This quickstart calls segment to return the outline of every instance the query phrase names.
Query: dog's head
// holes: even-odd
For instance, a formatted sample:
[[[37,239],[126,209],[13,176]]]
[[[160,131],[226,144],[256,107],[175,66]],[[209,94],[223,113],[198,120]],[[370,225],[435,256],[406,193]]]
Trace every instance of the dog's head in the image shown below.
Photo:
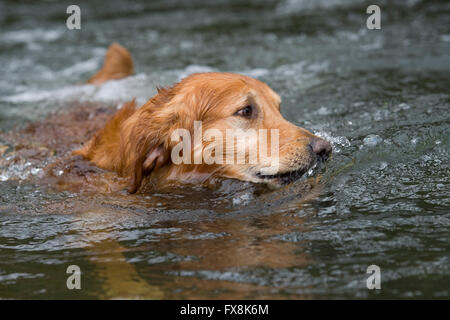
[[[144,176],[165,167],[168,178],[176,178],[181,173],[192,176],[234,178],[246,181],[278,185],[295,180],[301,176],[317,162],[325,160],[331,152],[331,144],[284,119],[280,112],[281,99],[271,88],[261,81],[242,75],[230,73],[212,73],[192,74],[169,89],[162,89],[123,124],[121,132],[122,155],[124,171],[132,177],[130,192],[135,192],[139,187]]]

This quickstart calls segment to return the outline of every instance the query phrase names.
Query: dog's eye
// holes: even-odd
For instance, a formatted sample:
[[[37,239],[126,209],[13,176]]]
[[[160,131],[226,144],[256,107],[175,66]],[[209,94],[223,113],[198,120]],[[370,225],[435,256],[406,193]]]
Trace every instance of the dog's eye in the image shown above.
[[[238,110],[235,114],[236,115],[241,116],[247,118],[252,118],[254,113],[253,107],[249,105],[243,108]]]

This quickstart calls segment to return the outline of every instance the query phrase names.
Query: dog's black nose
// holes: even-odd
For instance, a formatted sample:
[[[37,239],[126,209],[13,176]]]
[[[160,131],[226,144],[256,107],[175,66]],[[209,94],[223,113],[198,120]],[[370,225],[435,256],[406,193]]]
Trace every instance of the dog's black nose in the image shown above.
[[[323,139],[319,138],[313,138],[310,143],[311,148],[313,153],[324,160],[326,160],[329,156],[332,150],[332,148],[331,144],[327,141]]]

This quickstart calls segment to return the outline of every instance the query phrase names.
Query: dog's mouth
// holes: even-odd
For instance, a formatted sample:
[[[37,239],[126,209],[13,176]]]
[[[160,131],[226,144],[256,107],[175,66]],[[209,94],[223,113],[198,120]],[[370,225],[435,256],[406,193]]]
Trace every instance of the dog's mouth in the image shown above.
[[[281,185],[285,185],[295,181],[301,178],[306,175],[307,177],[314,175],[324,164],[326,159],[318,158],[311,165],[297,169],[275,174],[272,175],[264,174],[260,172],[256,173],[256,175],[259,179],[264,180],[261,182],[271,183],[275,183]]]
[[[282,185],[287,184],[299,179],[304,175],[307,170],[308,172],[308,168],[303,168],[299,169],[276,174],[272,175],[263,174],[259,172],[260,173],[256,173],[256,176],[260,179],[264,180],[264,182],[277,182]]]

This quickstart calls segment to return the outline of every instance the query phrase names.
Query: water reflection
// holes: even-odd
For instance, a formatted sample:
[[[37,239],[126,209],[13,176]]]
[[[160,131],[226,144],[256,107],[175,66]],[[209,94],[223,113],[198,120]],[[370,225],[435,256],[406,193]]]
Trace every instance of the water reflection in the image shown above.
[[[7,2],[6,19],[0,19],[0,62],[7,77],[0,79],[0,298],[8,298],[340,298],[447,298],[449,294],[446,284],[450,270],[448,185],[449,181],[448,86],[449,61],[446,1],[381,1],[382,30],[372,31],[365,29],[366,3],[359,1],[270,1],[249,2],[221,1],[204,8],[201,0],[192,3],[173,1],[136,2],[132,7],[115,0],[108,8],[94,1],[84,4],[90,25],[84,25],[81,32],[68,32],[60,23],[66,19],[65,11],[51,3]],[[123,180],[77,159],[69,159],[67,153],[83,141],[123,102],[136,97],[141,102],[154,95],[156,85],[168,85],[194,71],[239,71],[267,82],[283,99],[281,112],[289,120],[332,141],[335,152],[327,165],[311,177],[320,177],[321,181],[306,181],[275,191],[229,181],[215,189],[190,186],[131,196],[123,192]],[[114,40],[129,48],[138,63],[136,76],[106,85],[100,89],[81,85],[100,65],[107,46]],[[382,292],[369,292],[365,286],[366,267],[378,263],[382,270]],[[67,265],[78,264],[83,272],[82,292],[68,291],[65,287]],[[109,27],[114,20],[118,28]]]

